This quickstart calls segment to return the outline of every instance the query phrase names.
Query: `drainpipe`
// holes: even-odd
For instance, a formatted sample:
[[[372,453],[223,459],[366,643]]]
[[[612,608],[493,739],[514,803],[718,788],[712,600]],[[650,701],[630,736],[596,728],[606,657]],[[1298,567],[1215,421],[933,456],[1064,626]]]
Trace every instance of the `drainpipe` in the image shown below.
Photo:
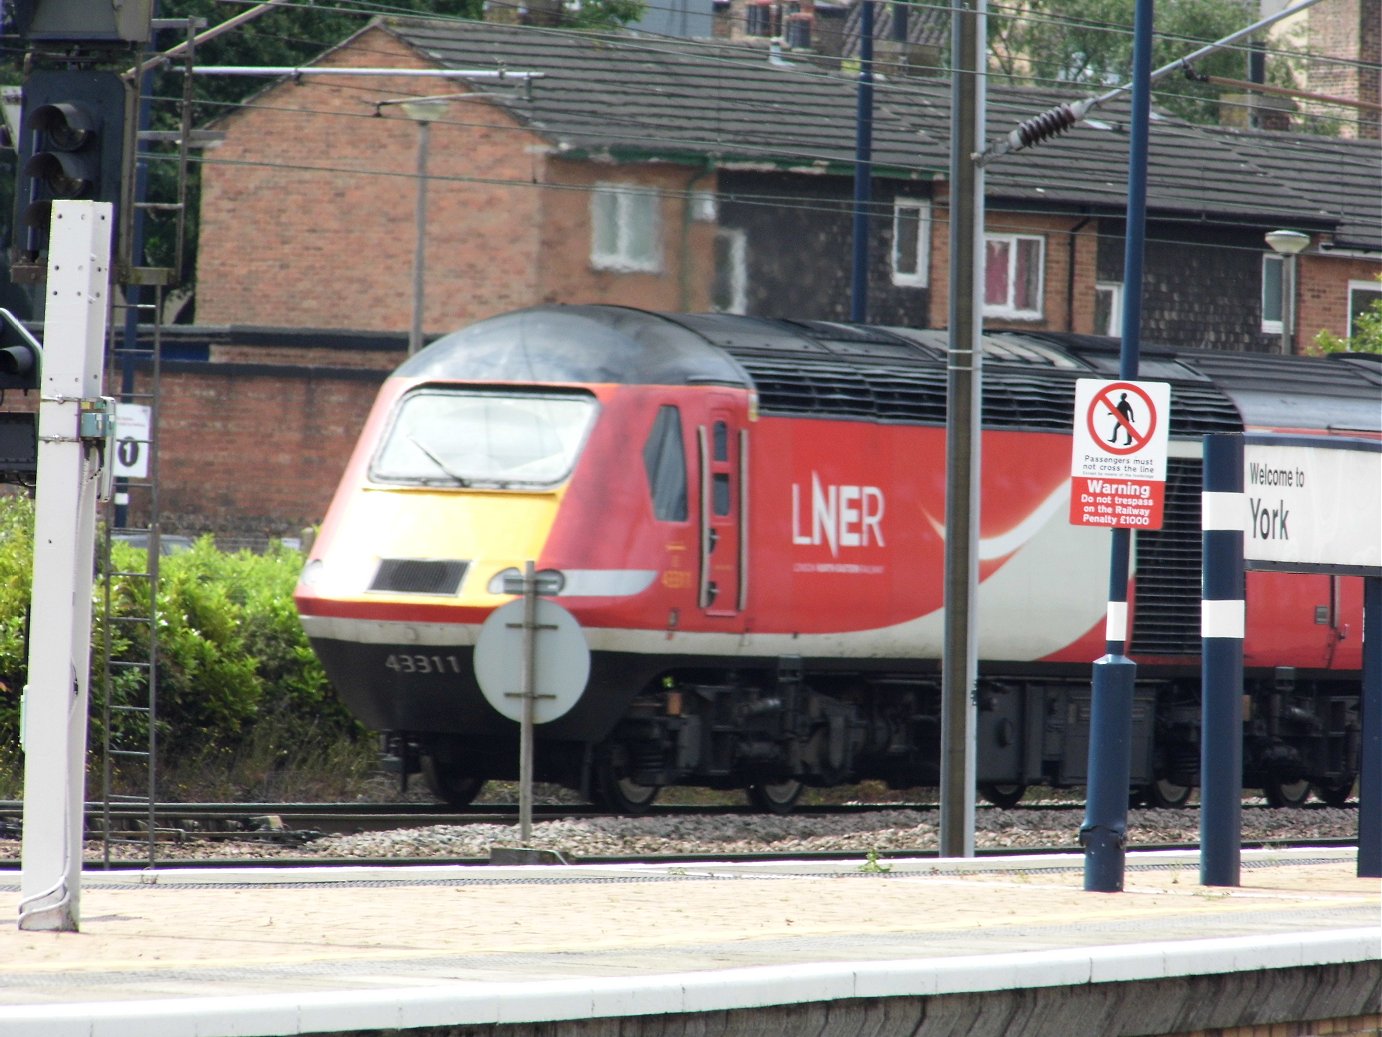
[[[1074,303],[1076,272],[1077,234],[1092,221],[1092,217],[1085,216],[1069,230],[1068,245],[1067,308],[1067,332],[1074,332]],[[1096,258],[1096,282],[1097,280],[1097,256]]]

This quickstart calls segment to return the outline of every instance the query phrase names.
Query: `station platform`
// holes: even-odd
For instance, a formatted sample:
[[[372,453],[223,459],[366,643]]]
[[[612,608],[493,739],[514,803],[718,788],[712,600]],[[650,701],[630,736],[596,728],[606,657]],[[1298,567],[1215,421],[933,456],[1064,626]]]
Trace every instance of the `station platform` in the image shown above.
[[[1195,853],[1129,852],[1123,893],[1085,893],[1080,855],[799,863],[608,866],[277,868],[87,872],[83,877],[78,934],[18,930],[19,871],[0,871],[0,993],[0,1037],[230,1037],[407,1033],[421,1037],[638,1037],[807,1034],[817,1037],[1182,1034],[1382,1034],[1382,883],[1357,876],[1355,851],[1244,851],[1240,887],[1201,887]]]

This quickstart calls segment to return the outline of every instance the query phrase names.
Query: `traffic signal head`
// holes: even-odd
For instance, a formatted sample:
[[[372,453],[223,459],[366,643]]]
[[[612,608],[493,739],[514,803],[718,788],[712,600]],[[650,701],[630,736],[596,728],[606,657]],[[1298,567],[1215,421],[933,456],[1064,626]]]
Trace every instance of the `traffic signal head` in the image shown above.
[[[8,389],[34,390],[39,387],[42,363],[42,351],[39,343],[19,320],[7,310],[0,309],[0,391]]]
[[[46,248],[53,201],[73,199],[120,203],[126,163],[125,138],[132,98],[129,86],[116,72],[99,71],[34,70],[25,83],[20,133],[19,184],[16,199],[16,245],[21,261],[37,261]]]

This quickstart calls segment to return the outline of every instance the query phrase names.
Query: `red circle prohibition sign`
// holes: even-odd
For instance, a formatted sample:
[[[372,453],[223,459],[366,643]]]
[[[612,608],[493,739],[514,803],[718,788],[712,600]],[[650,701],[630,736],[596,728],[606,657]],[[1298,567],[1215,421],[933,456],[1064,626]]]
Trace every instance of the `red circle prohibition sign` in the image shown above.
[[[1135,384],[1127,382],[1115,382],[1102,387],[1097,391],[1087,410],[1087,428],[1090,435],[1103,451],[1118,456],[1126,456],[1139,452],[1148,444],[1156,428],[1158,419],[1155,406],[1145,390]],[[1142,404],[1142,415],[1146,415],[1145,428],[1136,427],[1144,422],[1135,415],[1130,419],[1110,397],[1116,392],[1135,394]],[[1119,430],[1123,430],[1131,442],[1121,447],[1100,436],[1096,428],[1096,418],[1103,420],[1114,419],[1115,438]]]

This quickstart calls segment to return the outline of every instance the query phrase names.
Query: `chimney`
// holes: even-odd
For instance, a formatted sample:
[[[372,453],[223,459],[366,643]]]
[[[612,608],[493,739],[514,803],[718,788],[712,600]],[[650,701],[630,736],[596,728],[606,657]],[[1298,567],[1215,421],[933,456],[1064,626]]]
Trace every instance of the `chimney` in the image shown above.
[[[1307,68],[1307,89],[1311,92],[1375,104],[1382,102],[1382,0],[1332,0],[1312,7],[1308,12],[1308,46],[1312,57]],[[1320,110],[1326,116],[1345,119],[1341,135],[1376,140],[1382,137],[1382,113],[1372,110],[1330,108]]]

